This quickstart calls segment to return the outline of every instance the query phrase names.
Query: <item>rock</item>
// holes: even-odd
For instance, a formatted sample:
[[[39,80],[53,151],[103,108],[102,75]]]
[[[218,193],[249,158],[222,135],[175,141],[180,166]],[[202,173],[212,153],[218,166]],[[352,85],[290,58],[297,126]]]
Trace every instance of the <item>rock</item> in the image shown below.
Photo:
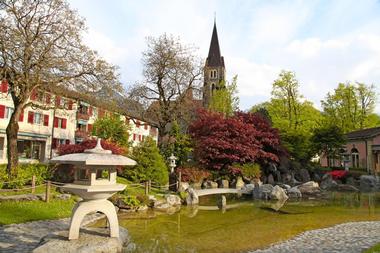
[[[207,189],[211,189],[218,188],[218,183],[217,183],[213,181],[206,181],[206,187]]]
[[[155,208],[159,208],[158,207],[163,205],[168,203],[164,200],[156,200],[153,202],[153,206],[151,207]]]
[[[299,172],[299,174],[301,182],[309,182],[310,180],[310,175],[307,169],[301,169]]]
[[[283,183],[288,184],[293,185],[294,182],[292,174],[290,172],[288,173],[284,173],[282,176]]]
[[[280,186],[276,185],[277,186],[274,186],[271,192],[270,197],[271,199],[276,200],[281,200],[279,201],[287,200],[288,198],[288,197],[285,192]]]
[[[322,178],[321,180],[320,187],[323,190],[331,190],[339,188],[338,187],[338,183],[333,180],[332,175],[326,173]]]
[[[338,189],[338,191],[349,192],[359,192],[359,189],[352,185],[344,184],[339,184],[338,187],[337,191]]]
[[[218,200],[217,206],[221,209],[225,208],[227,204],[226,198],[225,195],[221,195],[219,199]]]
[[[130,210],[133,209],[133,208],[125,203],[123,199],[119,198],[118,200],[117,198],[115,205],[116,203],[116,206],[120,209]]]
[[[278,170],[276,171],[275,172],[275,178],[277,182],[282,182],[281,172]]]
[[[172,206],[181,205],[181,198],[179,196],[172,194],[167,195],[165,196],[166,200],[167,203]]]
[[[218,188],[229,188],[229,184],[228,180],[218,180]]]
[[[360,177],[360,191],[368,192],[375,191],[376,191],[378,187],[377,188],[378,181],[374,176],[370,175],[363,175],[361,176]]]
[[[202,183],[200,182],[195,182],[197,183],[192,183],[191,187],[194,189],[201,189]]]
[[[10,200],[19,201],[30,201],[39,200],[39,197],[33,194],[21,194],[19,195],[1,196],[0,197],[0,201],[6,201]]]
[[[155,196],[153,195],[148,195],[148,197],[149,201],[153,201],[153,202],[157,200]]]
[[[141,212],[146,211],[148,210],[148,206],[146,205],[142,205],[144,206],[139,206],[137,209],[137,211]]]
[[[235,185],[236,189],[242,189],[244,186],[245,185],[241,177],[238,177],[236,183],[236,187]]]
[[[65,200],[67,200],[71,198],[71,194],[63,193],[65,194],[59,194],[55,197],[58,199]]]
[[[185,191],[189,188],[189,183],[187,182],[181,182],[179,188],[179,190],[180,192]]]
[[[291,186],[286,184],[278,184],[278,186],[287,191],[288,190],[292,187]]]
[[[318,173],[314,172],[312,178],[313,181],[317,182],[321,182],[321,177]]]
[[[187,190],[186,203],[188,205],[197,205],[199,203],[199,199],[194,189],[192,188],[188,188]]]
[[[310,194],[308,195],[319,193],[320,191],[318,183],[317,183],[313,181],[310,181],[298,186],[297,186],[301,193],[304,194]]]
[[[275,181],[274,182],[274,178],[272,174],[269,174],[268,178],[267,176],[267,184],[274,185]]]
[[[241,191],[246,194],[251,194],[253,191],[255,187],[255,185],[253,184],[247,184],[242,187],[244,188],[241,188]]]
[[[32,252],[35,253],[49,253],[53,252],[68,253],[74,253],[78,252],[83,253],[99,253],[103,252],[112,253],[122,252],[123,246],[129,239],[128,231],[120,226],[119,231],[120,234],[119,238],[113,238],[109,237],[108,229],[102,228],[90,228],[82,229],[78,240],[67,240],[68,231],[63,231],[48,235],[41,240],[40,245],[35,248]]]
[[[273,186],[269,184],[264,184],[256,188],[256,184],[253,192],[253,197],[256,199],[262,199],[266,200],[270,199],[272,190],[273,190]]]
[[[300,190],[299,191],[298,187],[293,187],[287,190],[287,194],[289,197],[290,198],[302,198],[302,194]]]
[[[159,211],[166,211],[173,206],[171,206],[171,205],[165,202],[162,203],[158,205],[154,206],[155,209]]]
[[[352,177],[348,177],[346,180],[346,184],[351,185],[356,187],[358,185],[354,177],[350,176]]]
[[[278,211],[283,207],[286,202],[285,198],[284,200],[280,200],[274,203],[272,203],[268,206],[272,209],[276,211]]]

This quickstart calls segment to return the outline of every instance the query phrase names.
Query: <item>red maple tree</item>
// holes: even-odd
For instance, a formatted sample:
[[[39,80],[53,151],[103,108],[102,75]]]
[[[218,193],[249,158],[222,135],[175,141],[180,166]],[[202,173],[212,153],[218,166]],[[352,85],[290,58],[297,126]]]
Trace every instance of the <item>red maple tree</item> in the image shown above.
[[[189,129],[190,133],[195,143],[194,154],[202,166],[208,169],[217,170],[233,170],[232,165],[236,163],[239,164],[254,162],[264,165],[270,162],[279,162],[279,155],[285,153],[281,145],[278,130],[271,127],[271,124],[263,117],[259,114],[253,113],[237,112],[233,117],[225,117],[221,114],[202,109],[198,111],[198,117],[191,125]]]
[[[87,149],[91,149],[96,147],[97,141],[96,139],[87,139],[82,142],[78,144],[72,144],[60,145],[58,148],[57,152],[60,156],[61,155],[76,153],[82,153]],[[114,143],[106,141],[107,140],[101,140],[101,144],[102,148],[107,150],[111,150],[113,154],[117,154],[121,155],[122,154],[126,154],[127,150],[122,147],[121,147]]]

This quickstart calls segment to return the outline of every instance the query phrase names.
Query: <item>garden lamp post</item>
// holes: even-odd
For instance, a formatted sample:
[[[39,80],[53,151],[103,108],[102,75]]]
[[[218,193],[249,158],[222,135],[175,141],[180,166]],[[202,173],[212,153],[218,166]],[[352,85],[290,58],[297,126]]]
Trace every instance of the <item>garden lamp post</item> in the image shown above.
[[[171,156],[167,159],[169,159],[169,166],[171,169],[171,173],[175,172],[174,171],[175,166],[176,168],[176,163],[177,157],[175,157],[172,153]]]

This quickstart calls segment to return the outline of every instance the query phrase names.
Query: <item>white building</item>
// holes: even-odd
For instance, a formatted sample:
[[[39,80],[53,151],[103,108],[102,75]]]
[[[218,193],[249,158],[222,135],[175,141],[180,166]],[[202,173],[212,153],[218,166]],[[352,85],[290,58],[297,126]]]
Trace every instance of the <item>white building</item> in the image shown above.
[[[20,162],[46,161],[55,155],[55,151],[58,145],[79,143],[91,135],[92,127],[97,118],[102,117],[110,112],[102,108],[98,108],[85,102],[59,96],[44,92],[34,92],[31,96],[30,100],[37,104],[51,105],[56,108],[64,108],[44,110],[30,107],[24,109],[19,119],[18,147],[18,151]],[[7,163],[7,158],[6,154],[7,150],[6,129],[11,114],[13,110],[13,102],[8,92],[8,87],[7,83],[3,81],[0,87],[0,163]],[[158,141],[158,132],[156,127],[149,123],[120,114],[121,119],[131,126],[130,139],[132,146],[136,146],[140,142],[150,135],[154,140]]]

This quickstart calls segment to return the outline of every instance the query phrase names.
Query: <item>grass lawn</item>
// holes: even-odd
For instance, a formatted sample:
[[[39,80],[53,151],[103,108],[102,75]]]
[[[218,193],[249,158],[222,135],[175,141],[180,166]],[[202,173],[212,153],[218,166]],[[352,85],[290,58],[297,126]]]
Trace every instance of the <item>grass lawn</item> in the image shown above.
[[[379,243],[375,245],[369,249],[363,252],[364,253],[380,253],[380,243]]]
[[[71,216],[71,211],[74,204],[75,203],[73,199],[67,200],[63,200],[53,199],[48,203],[41,201],[8,201],[0,202],[0,225],[10,224],[15,223],[22,223],[30,221],[50,219],[57,219]]]

